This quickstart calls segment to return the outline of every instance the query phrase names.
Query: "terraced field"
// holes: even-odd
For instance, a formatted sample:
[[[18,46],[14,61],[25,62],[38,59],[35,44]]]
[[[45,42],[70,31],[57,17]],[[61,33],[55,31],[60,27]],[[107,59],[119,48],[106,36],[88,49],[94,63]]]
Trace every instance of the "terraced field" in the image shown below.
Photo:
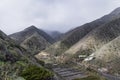
[[[71,68],[64,68],[56,67],[58,68],[53,68],[53,70],[57,75],[61,77],[61,80],[72,80],[78,78],[88,77],[87,76],[87,75],[82,72],[79,71],[79,70]]]

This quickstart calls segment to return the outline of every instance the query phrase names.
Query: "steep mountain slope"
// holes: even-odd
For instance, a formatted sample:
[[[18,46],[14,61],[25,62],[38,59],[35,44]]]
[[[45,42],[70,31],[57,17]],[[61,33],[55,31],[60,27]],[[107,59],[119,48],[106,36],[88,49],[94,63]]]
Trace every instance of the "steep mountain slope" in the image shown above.
[[[29,65],[31,64],[38,65],[36,59],[30,55],[30,53],[26,51],[26,50],[15,43],[15,41],[11,40],[8,36],[1,31],[0,32],[0,80],[15,80],[20,76],[19,74],[21,71],[23,69]]]
[[[39,29],[34,26],[31,26],[22,31],[14,34],[10,35],[10,37],[23,47],[31,52],[32,50],[33,54],[34,54],[42,50],[43,50],[51,44],[54,43],[54,40],[47,34],[43,31]]]
[[[109,13],[111,14],[106,15],[101,18],[89,23],[85,24],[70,31],[66,33],[66,37],[62,40],[62,43],[68,47],[68,48],[75,44],[76,43],[91,31],[96,28],[110,21],[120,17],[120,8],[115,9],[113,12]]]
[[[54,54],[56,55],[59,51],[59,55],[55,56],[56,57],[61,61],[67,58],[71,58],[69,59],[72,60],[71,57],[75,57],[72,55],[78,55],[77,57],[78,59],[78,56],[82,54],[86,54],[88,56],[93,52],[97,50],[102,47],[102,46],[115,38],[120,35],[120,27],[119,29],[120,23],[119,23],[120,21],[120,8],[115,9],[112,13],[111,13],[105,16],[90,23],[88,23],[84,25],[70,31],[66,33],[64,37],[66,37],[61,41],[60,41],[59,45],[56,43],[51,47],[51,46],[43,52],[47,52],[49,55]],[[58,46],[56,47],[60,46],[58,47],[60,48],[56,48],[55,44]],[[68,47],[73,46],[70,48]]]
[[[95,59],[89,62],[94,65],[98,65],[100,67],[105,67],[110,70],[112,70],[112,72],[119,73],[120,75],[120,36],[118,37],[106,44],[101,48],[95,52],[93,56],[94,58]]]
[[[46,39],[49,43],[53,43],[54,41],[50,36],[43,31],[32,25],[32,26],[29,27],[20,32],[9,35],[10,37],[20,42],[21,42],[27,38],[28,37],[35,33],[37,33]],[[21,38],[22,38],[22,39],[21,40]]]
[[[89,54],[93,53],[93,52],[98,50],[99,49],[105,44],[114,39],[120,35],[120,18],[112,21],[110,21],[110,22],[103,25],[95,29],[88,34],[76,44],[69,49],[69,50],[64,53],[67,54],[77,54],[75,53],[79,54],[83,53],[85,54]],[[87,51],[89,52],[86,52]]]
[[[48,62],[52,63],[53,61],[53,63],[57,61],[57,59],[63,52],[67,50],[67,47],[63,45],[62,45],[60,41],[57,42],[47,48],[41,52],[39,54],[35,55],[37,59],[43,60],[47,63],[50,63]]]
[[[2,31],[0,31],[0,51],[2,55],[1,55],[1,57],[0,57],[1,61],[7,61],[8,58],[10,58],[9,61],[13,61],[13,62],[16,61],[16,59],[20,59],[18,57],[20,56],[20,54],[15,54],[20,51],[20,49],[23,49],[19,47],[17,48],[17,46],[13,40],[10,39],[9,37],[7,37],[7,35],[5,34]],[[15,53],[14,55],[13,53]],[[11,52],[14,51],[14,52]],[[20,48],[20,49],[19,48]],[[21,52],[22,53],[22,52]],[[7,56],[8,56],[8,57]]]

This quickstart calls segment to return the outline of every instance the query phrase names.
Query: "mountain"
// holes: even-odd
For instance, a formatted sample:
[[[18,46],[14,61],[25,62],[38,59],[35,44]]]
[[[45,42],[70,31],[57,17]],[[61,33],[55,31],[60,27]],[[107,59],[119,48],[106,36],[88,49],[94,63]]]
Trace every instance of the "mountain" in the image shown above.
[[[114,20],[107,23],[101,26],[100,26],[92,31],[79,41],[79,42],[74,45],[68,50],[65,52],[68,53],[73,54],[82,52],[87,50],[91,50],[89,51],[93,52],[97,50],[103,46],[105,44],[114,39],[118,36],[120,35],[120,26],[119,28],[120,24],[120,18],[115,20]]]
[[[75,61],[77,63],[82,62],[86,62],[84,63],[88,62],[88,65],[92,65],[96,67],[97,65],[97,68],[103,68],[103,67],[109,70],[109,72],[116,74],[120,74],[120,62],[119,64],[120,58],[120,52],[119,54],[120,50],[119,47],[120,31],[120,8],[117,8],[116,10],[111,13],[111,15],[115,14],[116,15],[117,13],[117,17],[115,20],[115,18],[108,22],[96,28],[91,31],[85,36],[81,39],[75,44],[70,48],[62,54],[61,58],[63,59],[60,59],[68,62],[73,61]],[[87,57],[82,58],[78,56],[84,56],[83,55]]]
[[[29,27],[20,32],[19,32],[9,35],[10,37],[20,42],[20,43],[25,40],[27,36],[31,36],[32,34],[37,33],[45,38],[49,43],[53,43],[54,41],[50,36],[43,31],[32,25],[32,26]],[[21,38],[22,38],[22,39],[21,40]]]
[[[76,43],[81,39],[84,37],[90,32],[96,28],[108,22],[120,17],[120,8],[118,8],[116,9],[109,14],[104,16],[103,17],[96,20],[92,22],[88,23],[85,24],[76,28],[71,30],[64,35],[66,35],[62,41],[61,42],[66,46],[69,48]]]
[[[56,46],[53,47],[53,46],[52,47],[50,46],[47,50],[44,50],[50,54],[56,54],[57,52],[60,52],[62,54],[64,53],[64,55],[63,55],[64,56],[64,55],[68,55],[69,54],[71,55],[72,54],[78,53],[78,54],[81,53],[81,50],[82,52],[86,52],[86,49],[87,51],[93,52],[94,49],[98,49],[96,47],[99,47],[100,48],[104,44],[115,38],[116,37],[119,35],[118,33],[119,33],[119,27],[118,27],[119,26],[119,19],[118,18],[120,18],[120,12],[119,11],[120,8],[115,9],[114,11],[112,11],[110,14],[106,15],[99,19],[96,20],[92,22],[83,25],[67,32],[67,33],[65,33],[63,39],[61,41],[59,41],[59,45],[57,43],[53,44],[59,46],[59,48],[57,48],[57,51],[55,51],[56,48]],[[98,43],[97,42],[101,42],[101,43],[104,43],[101,45],[96,46]],[[113,26],[116,26],[116,24],[118,24],[117,27],[114,28],[114,27],[112,27],[112,24]],[[111,29],[109,29],[109,25],[111,26]],[[104,39],[104,41],[102,42],[102,39]],[[114,33],[111,32],[114,31]],[[92,47],[89,49],[89,47]],[[117,18],[118,20],[116,20]],[[115,19],[116,21],[114,21]],[[112,30],[112,28],[114,29]],[[108,39],[109,37],[110,39]],[[48,50],[49,48],[50,50]],[[53,52],[52,50],[54,50]],[[118,22],[115,22],[118,21]],[[105,26],[105,29],[104,29]],[[99,37],[96,37],[99,36]],[[101,40],[101,41],[98,41]],[[102,32],[102,31],[104,31]],[[108,40],[106,41],[106,40]],[[86,47],[84,48],[84,47]],[[95,47],[93,48],[93,47]],[[51,49],[53,49],[51,50]],[[99,29],[100,29],[100,30]],[[118,30],[117,30],[118,29]],[[118,32],[118,33],[117,32]],[[113,36],[112,36],[113,35]],[[114,35],[115,35],[115,36]],[[114,37],[113,36],[114,36]],[[99,39],[100,38],[100,39]],[[105,39],[104,39],[105,38]],[[94,45],[95,44],[95,45]],[[83,48],[82,47],[83,47]],[[63,50],[62,50],[63,49]],[[59,51],[60,50],[60,51]]]
[[[66,33],[65,37],[60,41],[55,43],[51,46],[37,55],[35,56],[39,59],[41,59],[41,56],[45,55],[43,54],[48,55],[45,57],[49,59],[47,60],[45,61],[47,62],[49,60],[53,61],[54,63],[59,62],[70,64],[75,63],[83,63],[86,65],[87,62],[89,64],[87,65],[92,65],[97,66],[97,69],[105,68],[109,69],[109,71],[115,74],[120,74],[120,62],[119,64],[120,58],[119,40],[120,38],[120,8],[118,8],[111,12],[110,14],[106,15],[101,18],[94,21],[81,26],[74,29]],[[86,57],[81,57],[81,56],[85,56]]]
[[[39,29],[34,26],[31,26],[29,27],[24,30],[20,32],[19,32],[9,35],[10,37],[23,47],[31,52],[32,50],[33,54],[39,53],[38,52],[42,50],[43,50],[47,47],[55,42],[55,40],[48,35],[48,34],[43,31]]]
[[[94,53],[92,57],[94,57],[94,59],[90,61],[87,62],[90,63],[90,64],[100,66],[105,67],[112,72],[114,72],[118,74],[120,74],[120,67],[119,69],[120,65],[120,36],[116,38],[103,46],[98,50]]]
[[[60,41],[63,37],[64,35],[65,34],[58,31],[44,31],[51,36],[55,41]]]
[[[21,47],[17,44],[16,45],[15,41],[10,38],[4,33],[1,31],[0,32],[0,80],[15,80],[19,77],[20,79],[20,75],[19,74],[22,70],[23,69],[27,67],[32,64],[33,65],[41,66],[37,63],[37,61],[33,56],[32,57],[28,51]]]

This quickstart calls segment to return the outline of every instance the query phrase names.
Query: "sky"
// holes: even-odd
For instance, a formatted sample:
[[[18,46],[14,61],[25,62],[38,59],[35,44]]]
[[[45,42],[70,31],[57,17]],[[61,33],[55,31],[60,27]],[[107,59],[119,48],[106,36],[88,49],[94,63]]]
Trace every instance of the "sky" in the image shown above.
[[[11,34],[22,30],[32,25],[34,25],[38,28],[45,30],[55,30],[63,32],[65,32],[76,27],[92,21],[105,15],[109,13],[115,9],[115,8],[120,7],[120,0],[0,0],[0,30],[1,30],[7,34]]]

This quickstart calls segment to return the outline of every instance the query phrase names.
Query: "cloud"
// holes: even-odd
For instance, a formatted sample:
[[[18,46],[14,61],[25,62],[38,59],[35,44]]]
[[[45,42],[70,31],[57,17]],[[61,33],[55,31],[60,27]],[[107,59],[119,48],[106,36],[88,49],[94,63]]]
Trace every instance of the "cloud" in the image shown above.
[[[118,0],[0,0],[0,29],[2,29],[5,33],[10,34],[21,30],[25,28],[31,26],[29,25],[34,25],[38,27],[38,28],[50,30],[58,30],[64,32],[70,29],[81,25],[87,22],[89,22],[94,20],[106,14],[107,14],[120,5],[120,1]]]

